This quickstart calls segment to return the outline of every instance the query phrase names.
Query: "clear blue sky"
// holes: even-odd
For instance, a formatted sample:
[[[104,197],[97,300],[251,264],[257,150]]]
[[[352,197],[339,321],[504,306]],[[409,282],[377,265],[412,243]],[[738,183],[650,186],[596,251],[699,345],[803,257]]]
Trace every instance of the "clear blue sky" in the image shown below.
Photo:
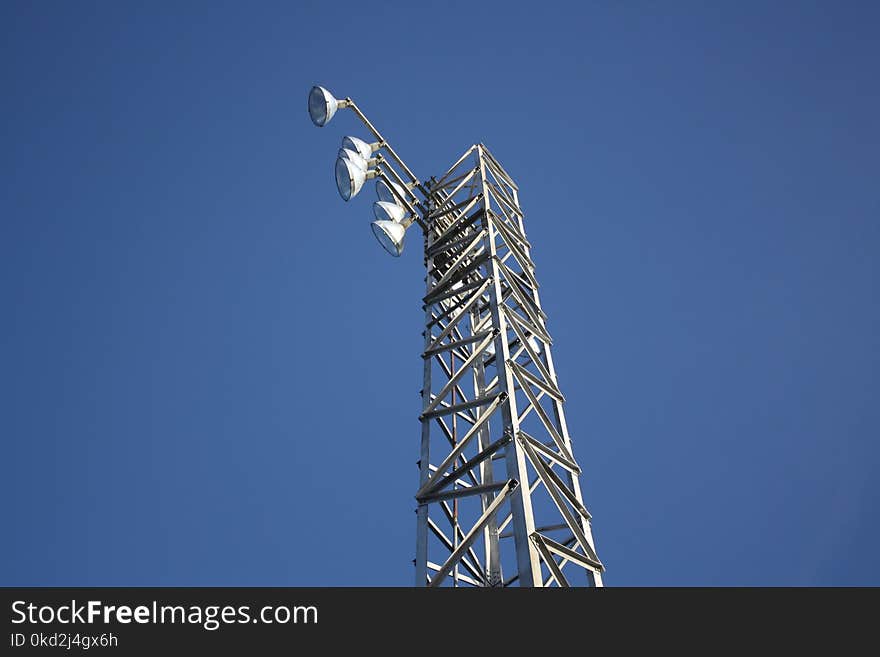
[[[355,99],[422,178],[443,172],[470,143],[484,141],[518,182],[576,453],[585,470],[582,483],[608,585],[880,585],[880,467],[880,277],[880,54],[876,2],[475,3],[197,2],[139,4],[108,2],[3,2],[0,6],[0,168],[0,373],[0,434],[2,438],[0,585],[411,585],[413,573],[423,279],[419,240],[411,239],[401,259],[388,258],[369,232],[371,190],[344,204],[334,188],[332,165],[343,134],[365,135],[347,111],[321,131],[309,123],[305,97],[314,82]]]

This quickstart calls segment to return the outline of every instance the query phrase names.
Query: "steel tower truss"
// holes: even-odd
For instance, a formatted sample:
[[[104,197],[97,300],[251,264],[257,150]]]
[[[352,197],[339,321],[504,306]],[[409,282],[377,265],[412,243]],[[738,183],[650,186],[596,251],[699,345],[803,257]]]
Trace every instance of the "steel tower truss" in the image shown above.
[[[472,146],[439,180],[431,179],[423,219],[426,270],[424,375],[417,517],[416,586],[535,586],[602,585],[603,566],[597,556],[591,531],[591,517],[584,505],[579,482],[581,470],[574,455],[563,408],[564,398],[557,381],[549,335],[519,203],[517,185],[483,144]]]

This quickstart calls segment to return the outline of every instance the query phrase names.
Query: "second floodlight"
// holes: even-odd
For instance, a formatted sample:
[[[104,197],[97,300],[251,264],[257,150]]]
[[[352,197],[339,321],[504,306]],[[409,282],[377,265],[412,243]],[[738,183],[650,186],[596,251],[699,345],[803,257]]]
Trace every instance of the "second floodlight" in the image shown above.
[[[368,159],[371,157],[372,153],[378,150],[379,144],[371,144],[359,138],[350,136],[347,136],[343,138],[341,145],[343,149],[350,149],[360,154],[364,159]]]

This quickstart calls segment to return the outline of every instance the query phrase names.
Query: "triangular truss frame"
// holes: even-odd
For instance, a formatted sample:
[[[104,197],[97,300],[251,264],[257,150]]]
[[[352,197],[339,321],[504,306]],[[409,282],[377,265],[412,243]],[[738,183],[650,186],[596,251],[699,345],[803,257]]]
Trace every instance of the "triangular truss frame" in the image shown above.
[[[552,359],[552,342],[541,306],[530,243],[526,238],[516,184],[483,144],[474,145],[438,180],[431,179],[424,218],[426,279],[424,368],[417,519],[416,586],[540,586],[602,585],[603,565],[596,552],[591,529],[591,517],[584,504],[579,481],[582,472],[573,451],[563,409],[564,401]]]

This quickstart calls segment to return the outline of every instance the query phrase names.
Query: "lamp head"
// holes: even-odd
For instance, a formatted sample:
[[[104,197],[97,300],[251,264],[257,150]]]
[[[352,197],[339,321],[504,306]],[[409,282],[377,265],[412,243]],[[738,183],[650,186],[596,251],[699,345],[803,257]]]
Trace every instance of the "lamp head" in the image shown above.
[[[373,205],[373,212],[376,220],[385,221],[401,222],[406,215],[406,210],[398,204],[384,201],[376,201]]]
[[[403,187],[396,183],[379,178],[376,183],[376,193],[380,201],[388,202],[397,204],[400,202],[392,191],[392,186],[397,193],[398,193],[400,198],[406,198],[405,192]]]
[[[386,251],[395,257],[399,257],[402,252],[404,244],[405,229],[402,224],[393,221],[383,220],[372,221],[371,227],[374,235]]]
[[[339,158],[346,159],[350,161],[354,164],[365,170],[369,168],[367,160],[362,157],[358,152],[347,148],[340,148],[337,154]]]
[[[343,200],[348,201],[360,191],[366,179],[367,175],[367,170],[356,164],[349,159],[341,157],[336,159],[335,170],[335,178],[338,191]]]
[[[365,159],[369,159],[374,151],[373,146],[365,141],[353,136],[345,136],[342,141],[342,148],[352,150],[360,154]]]
[[[308,102],[308,108],[310,117],[313,123],[318,127],[322,127],[332,119],[339,106],[339,101],[327,90],[319,86],[313,86],[309,93]]]

